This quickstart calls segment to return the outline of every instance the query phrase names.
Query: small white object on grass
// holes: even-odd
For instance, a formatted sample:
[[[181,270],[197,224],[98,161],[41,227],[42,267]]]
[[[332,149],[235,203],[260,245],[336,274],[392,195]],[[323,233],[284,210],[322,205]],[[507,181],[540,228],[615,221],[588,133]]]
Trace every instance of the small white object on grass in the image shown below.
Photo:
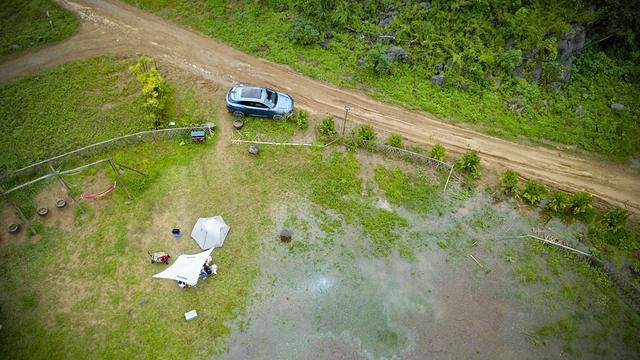
[[[191,320],[196,318],[197,317],[197,313],[195,309],[185,313],[184,315],[186,320]]]
[[[211,266],[212,272],[215,275],[217,275],[217,271],[218,267],[216,264],[214,264]]]
[[[167,124],[172,127],[173,126],[175,126],[175,122],[172,121]]]

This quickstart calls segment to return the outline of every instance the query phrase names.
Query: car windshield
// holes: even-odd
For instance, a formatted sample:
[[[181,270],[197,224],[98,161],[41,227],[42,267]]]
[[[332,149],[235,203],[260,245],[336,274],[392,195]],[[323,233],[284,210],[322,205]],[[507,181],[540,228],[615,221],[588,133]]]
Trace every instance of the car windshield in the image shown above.
[[[267,89],[266,92],[267,95],[266,98],[267,103],[269,103],[274,106],[277,102],[277,93],[273,91]]]

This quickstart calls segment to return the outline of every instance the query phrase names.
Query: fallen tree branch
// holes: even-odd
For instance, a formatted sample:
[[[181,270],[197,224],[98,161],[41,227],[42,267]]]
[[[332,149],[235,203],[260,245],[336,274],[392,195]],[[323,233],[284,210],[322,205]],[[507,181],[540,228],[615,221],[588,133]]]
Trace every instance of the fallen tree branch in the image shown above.
[[[575,253],[583,256],[587,258],[591,258],[593,256],[589,254],[573,248],[566,246],[562,244],[545,239],[534,235],[529,234],[525,236],[535,239],[536,239],[560,248],[571,251]]]
[[[489,268],[481,264],[473,255],[469,254],[469,255],[479,267],[480,267],[487,273],[491,271]]]

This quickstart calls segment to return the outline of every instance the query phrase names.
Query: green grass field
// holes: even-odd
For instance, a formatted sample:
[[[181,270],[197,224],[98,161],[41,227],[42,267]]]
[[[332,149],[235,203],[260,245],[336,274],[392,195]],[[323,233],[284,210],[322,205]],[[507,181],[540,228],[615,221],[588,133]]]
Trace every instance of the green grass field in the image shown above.
[[[61,67],[29,77],[8,85],[0,85],[0,131],[13,141],[3,141],[0,150],[4,155],[0,160],[0,169],[14,169],[68,151],[114,137],[139,131],[153,129],[153,125],[145,116],[144,101],[139,83],[128,69],[134,60],[106,56],[93,58],[69,63]],[[187,125],[193,122],[200,122],[211,115],[208,109],[199,109],[192,89],[186,87],[176,89],[173,101],[168,112],[168,120],[180,125]]]
[[[71,36],[80,24],[73,14],[63,9],[51,0],[32,0],[28,1],[12,0],[3,1],[0,11],[0,46],[0,59],[8,55],[13,54],[54,42],[60,41]]]
[[[146,358],[209,357],[227,352],[231,336],[243,334],[232,325],[234,319],[246,320],[244,328],[251,328],[254,319],[277,312],[273,309],[255,314],[253,306],[268,298],[270,292],[256,292],[256,281],[272,282],[259,259],[271,249],[285,253],[285,259],[269,258],[284,276],[304,281],[296,291],[308,284],[305,269],[328,268],[345,278],[343,290],[323,299],[320,309],[341,309],[317,313],[313,319],[337,334],[347,331],[362,337],[375,354],[389,355],[409,344],[404,335],[375,328],[379,336],[370,336],[375,326],[388,326],[381,297],[369,296],[366,302],[346,302],[362,291],[378,291],[381,284],[363,286],[354,266],[365,263],[389,266],[389,272],[416,267],[428,279],[433,263],[423,267],[425,257],[438,257],[443,272],[463,271],[471,287],[486,280],[498,288],[491,299],[526,314],[521,335],[531,347],[559,347],[572,356],[636,356],[640,350],[634,340],[640,326],[640,318],[623,301],[605,274],[572,257],[536,243],[499,241],[496,234],[512,235],[540,224],[535,214],[518,213],[511,205],[497,205],[467,189],[451,184],[447,193],[441,193],[442,175],[404,162],[401,170],[387,164],[383,156],[354,150],[264,147],[257,157],[249,156],[245,145],[228,145],[230,134],[218,134],[201,146],[182,139],[137,145],[95,155],[92,159],[109,157],[147,173],[146,178],[126,170],[122,176],[135,201],[129,204],[121,188],[104,198],[60,211],[45,202],[59,194],[59,184],[51,182],[29,194],[32,207],[47,206],[53,210],[48,219],[36,221],[37,235],[2,236],[0,250],[0,325],[0,351],[9,358],[82,358],[88,355],[101,358]],[[197,289],[179,289],[174,282],[150,278],[164,266],[150,264],[146,250],[168,250],[172,256],[200,251],[188,234],[197,217],[221,214],[233,228],[223,247],[214,251],[214,263],[219,265],[219,275],[200,283]],[[105,57],[65,65],[84,69],[85,84],[107,83],[109,88],[124,89],[88,103],[72,103],[75,116],[106,104],[114,104],[112,116],[120,122],[98,130],[106,134],[146,127],[137,117],[138,89],[124,69],[130,61]],[[66,71],[59,68],[1,88],[5,94],[38,94],[20,109],[25,114],[53,112],[60,105],[35,89],[42,87],[52,89]],[[5,129],[26,132],[51,125],[59,130],[59,152],[78,146],[75,127],[88,128],[82,121],[70,122],[66,118],[29,116],[21,123],[12,123]],[[176,94],[189,100],[178,118],[197,118],[206,113],[217,122],[231,121],[230,117],[215,118],[216,106],[202,100],[208,97],[187,86],[175,73],[172,82]],[[113,175],[107,167],[65,177],[74,193],[94,192],[113,181]],[[415,303],[402,301],[406,293],[396,293],[397,288],[437,294],[444,288],[424,289],[421,282],[398,276],[384,286],[407,316],[415,313]],[[267,122],[248,123],[246,136],[274,136]],[[303,133],[291,122],[275,124],[283,141]],[[19,137],[10,137],[5,151],[22,151],[22,161],[33,161]],[[277,235],[282,223],[295,232],[291,245],[280,244]],[[556,224],[567,237],[576,237],[581,228],[562,223]],[[471,252],[493,269],[485,272],[468,259]],[[48,142],[47,131],[33,131],[35,142]],[[196,308],[199,318],[187,323],[183,313]],[[8,107],[19,107],[23,99],[17,95],[9,97]],[[70,98],[80,99],[86,91],[69,87]],[[176,240],[169,231],[179,226],[186,235]],[[334,313],[355,322],[330,322]],[[380,198],[386,198],[392,206],[386,210],[377,205]],[[68,167],[92,160],[84,159],[64,164]],[[291,311],[307,321],[310,313]],[[269,331],[275,339],[283,334]]]
[[[145,0],[126,0],[132,4],[170,20],[190,26],[206,35],[218,38],[243,51],[280,63],[286,64],[308,76],[341,86],[361,88],[383,100],[434,113],[446,121],[459,122],[493,135],[508,139],[538,143],[559,143],[620,158],[640,154],[640,142],[635,140],[640,136],[638,84],[630,80],[622,80],[637,72],[637,66],[631,61],[619,61],[593,49],[587,50],[578,58],[571,82],[562,91],[546,90],[527,82],[514,80],[500,89],[491,88],[484,91],[464,90],[454,86],[436,86],[429,79],[432,74],[430,69],[395,66],[390,75],[376,76],[363,70],[357,63],[368,46],[355,35],[337,32],[324,50],[316,44],[307,46],[292,44],[286,36],[295,16],[289,11],[277,12],[274,6],[266,6],[259,1],[242,3],[219,0],[179,1]],[[521,99],[524,111],[512,112],[507,105],[508,99]],[[610,106],[616,101],[625,104],[625,111],[612,110]],[[576,115],[577,107],[582,107],[582,115]]]

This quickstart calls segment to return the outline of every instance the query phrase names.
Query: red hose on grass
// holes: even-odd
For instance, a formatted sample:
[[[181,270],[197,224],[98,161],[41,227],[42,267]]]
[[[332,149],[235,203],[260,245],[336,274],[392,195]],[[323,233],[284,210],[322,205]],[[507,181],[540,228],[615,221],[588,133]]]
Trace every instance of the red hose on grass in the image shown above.
[[[115,181],[110,187],[105,190],[101,192],[88,194],[84,194],[80,195],[80,199],[84,200],[88,200],[100,198],[110,193],[115,190],[116,186],[116,185]]]

